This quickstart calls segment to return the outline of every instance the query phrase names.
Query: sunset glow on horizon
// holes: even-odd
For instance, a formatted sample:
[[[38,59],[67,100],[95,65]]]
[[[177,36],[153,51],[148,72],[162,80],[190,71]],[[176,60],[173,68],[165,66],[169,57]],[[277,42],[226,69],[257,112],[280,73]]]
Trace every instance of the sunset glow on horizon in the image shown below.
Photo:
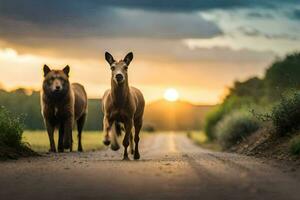
[[[173,88],[170,88],[166,89],[166,90],[164,94],[164,98],[168,101],[173,102],[178,100],[179,98],[179,94],[177,90]]]

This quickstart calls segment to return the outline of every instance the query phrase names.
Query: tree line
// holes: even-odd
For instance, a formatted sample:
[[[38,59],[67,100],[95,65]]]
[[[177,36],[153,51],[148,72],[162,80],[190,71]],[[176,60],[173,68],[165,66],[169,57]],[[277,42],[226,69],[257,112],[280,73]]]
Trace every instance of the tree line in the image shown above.
[[[25,126],[24,129],[35,130],[39,130],[44,129],[44,125],[43,120],[41,113],[40,102],[40,92],[31,90],[20,88],[12,91],[7,91],[3,89],[0,89],[0,105],[8,110],[14,114],[21,117]],[[87,121],[85,125],[85,130],[102,130],[102,122],[103,116],[101,110],[101,99],[88,99],[88,117]]]

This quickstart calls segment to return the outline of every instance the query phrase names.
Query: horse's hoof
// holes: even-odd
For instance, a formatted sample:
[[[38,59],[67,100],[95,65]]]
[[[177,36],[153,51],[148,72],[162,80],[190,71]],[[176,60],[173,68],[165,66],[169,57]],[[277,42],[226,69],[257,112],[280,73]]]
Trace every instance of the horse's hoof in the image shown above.
[[[127,157],[123,157],[123,161],[129,161],[130,160],[128,156]]]
[[[58,150],[59,153],[63,153],[64,151],[63,147],[61,150],[61,148],[59,149]]]
[[[78,148],[78,152],[83,152],[83,149],[82,148]]]
[[[111,148],[111,150],[116,151],[120,149],[120,146],[115,144],[113,145],[112,143]]]
[[[56,150],[54,149],[49,149],[49,151],[47,152],[52,153],[56,153]]]
[[[110,145],[110,141],[109,140],[106,140],[102,142],[105,144],[103,145],[107,145],[106,146]]]
[[[141,154],[137,153],[135,154],[134,155],[134,159],[136,160],[140,159],[140,155]]]
[[[71,145],[70,144],[69,142],[64,142],[63,147],[64,145],[64,149],[69,149]]]

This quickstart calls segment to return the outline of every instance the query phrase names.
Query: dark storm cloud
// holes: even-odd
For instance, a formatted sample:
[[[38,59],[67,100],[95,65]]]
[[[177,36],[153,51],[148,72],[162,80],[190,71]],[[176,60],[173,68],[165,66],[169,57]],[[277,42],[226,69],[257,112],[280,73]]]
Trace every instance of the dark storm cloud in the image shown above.
[[[109,7],[135,9],[137,9],[166,12],[185,12],[198,11],[212,9],[226,9],[244,7],[275,7],[282,3],[286,4],[291,3],[296,3],[298,0],[291,0],[287,1],[279,0],[263,0],[265,1],[257,0],[217,0],[212,1],[190,0],[117,0],[63,0],[65,1],[57,0],[21,0],[17,2],[10,0],[0,0],[0,16],[9,18],[20,19],[33,22],[34,23],[52,23],[54,22],[67,20],[79,19],[86,16],[91,15],[96,12],[103,12]]]
[[[273,8],[286,1],[276,0],[216,0],[212,1],[192,0],[88,0],[21,0],[17,1],[7,0],[0,0],[0,37],[24,37],[28,36],[35,37],[93,37],[97,36],[112,37],[148,37],[161,38],[165,37],[170,38],[203,38],[212,37],[223,33],[221,29],[213,22],[206,21],[194,11],[205,11],[211,9],[225,9],[257,7],[264,7]],[[290,0],[288,3],[293,3],[298,0]],[[136,16],[131,14],[139,11]],[[122,13],[120,10],[128,10]]]
[[[291,18],[296,20],[300,20],[300,9],[297,9],[293,11],[289,16]]]
[[[254,10],[253,12],[249,12],[247,15],[247,17],[258,19],[257,18],[267,19],[265,18],[270,19],[274,18],[274,16],[269,13],[255,12]]]
[[[48,37],[53,38],[60,37],[139,37],[162,38],[207,38],[222,34],[220,28],[213,22],[209,22],[196,13],[178,12],[159,12],[159,9],[169,10],[165,1],[154,1],[147,3],[149,1],[130,1],[128,0],[120,1],[72,0],[59,1],[55,0],[48,1],[42,0],[33,0],[19,1],[18,3],[6,0],[0,0],[0,38],[5,39],[35,37]],[[174,1],[174,4],[169,5],[179,8],[182,2]],[[160,3],[162,7],[158,6],[160,2],[165,3]]]
[[[57,0],[21,0],[16,3],[16,1],[6,0],[0,0],[0,9],[1,13],[11,14],[12,12],[17,16],[21,16],[31,14],[38,14],[40,17],[43,14],[55,13],[59,16],[63,16],[68,13],[78,15],[80,16],[83,12],[96,10],[102,7],[111,7],[136,8],[146,10],[166,11],[187,12],[192,11],[212,9],[220,9],[244,7],[275,7],[282,3],[286,4],[291,3],[297,3],[299,0],[290,0],[286,1],[282,0],[234,0],[216,0],[212,1],[190,0],[120,0],[63,0],[65,1]],[[34,17],[36,15],[31,15],[32,19],[39,20]]]
[[[276,34],[266,33],[262,31],[255,28],[249,27],[240,27],[236,29],[239,30],[237,31],[247,36],[254,37],[263,37],[267,39],[281,39],[294,40],[298,40],[299,38],[299,37],[288,33]]]
[[[104,3],[105,5],[123,7],[135,8],[149,10],[184,12],[197,11],[201,10],[218,9],[246,8],[252,7],[277,8],[281,3],[286,4],[291,4],[298,3],[298,0],[257,0],[215,0],[211,1],[205,0],[207,1],[199,0],[151,0],[153,1],[147,0],[114,0]]]
[[[126,37],[159,38],[179,39],[184,38],[207,38],[222,34],[222,32],[218,26],[213,22],[208,21],[196,13],[189,14],[181,13],[163,13],[139,11],[133,11],[108,8],[106,9],[101,9],[99,13],[95,13],[88,16],[84,16],[80,18],[67,18],[64,20],[50,21],[47,23],[38,23],[38,24],[28,21],[12,19],[0,19],[0,26],[4,27],[0,29],[0,38],[12,38],[16,39],[21,38],[25,39],[35,37],[42,38],[47,37],[45,38],[88,37]]]
[[[87,38],[140,38],[171,39],[194,38],[210,38],[224,33],[217,23],[204,18],[197,11],[205,11],[213,9],[258,8],[277,8],[282,4],[296,3],[296,0],[285,1],[275,0],[216,0],[212,1],[192,0],[62,0],[21,0],[17,1],[7,0],[0,0],[0,42],[12,43],[16,45],[24,45],[33,46],[35,41],[39,41],[38,45],[45,44],[48,39],[54,43],[62,39]],[[262,14],[252,14],[252,17],[263,17]],[[247,34],[257,34],[255,33],[244,33]]]

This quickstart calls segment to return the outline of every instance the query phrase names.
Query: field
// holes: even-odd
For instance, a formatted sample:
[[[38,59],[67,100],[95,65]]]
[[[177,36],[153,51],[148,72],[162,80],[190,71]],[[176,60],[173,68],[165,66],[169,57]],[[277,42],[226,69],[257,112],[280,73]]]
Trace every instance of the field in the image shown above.
[[[23,133],[23,141],[29,144],[31,148],[35,151],[40,152],[47,152],[49,148],[49,140],[46,131],[28,131],[28,130]],[[100,150],[103,146],[102,140],[103,136],[102,132],[98,131],[84,131],[82,137],[83,147],[85,151],[91,151]],[[160,132],[154,133],[167,134],[171,133],[180,134],[185,134],[198,145],[207,148],[214,150],[220,150],[220,146],[215,143],[209,141],[206,135],[202,132],[198,132],[194,131],[185,133],[181,131],[175,132],[169,132],[163,131],[165,132]],[[77,134],[75,130],[73,137],[74,144],[73,148],[75,152],[77,149]],[[151,134],[144,132],[142,132],[140,136],[144,138]],[[59,134],[55,133],[55,140],[57,146],[58,135]]]
[[[23,141],[29,144],[32,149],[38,152],[47,152],[49,148],[49,141],[48,136],[46,131],[25,131],[23,134]],[[82,137],[82,144],[85,152],[86,151],[92,151],[101,149],[103,146],[102,139],[103,135],[102,132],[98,131],[84,131]],[[74,132],[73,138],[74,144],[72,149],[77,150],[77,134],[78,133]],[[56,144],[57,146],[58,135],[59,134],[55,133],[55,138]]]

